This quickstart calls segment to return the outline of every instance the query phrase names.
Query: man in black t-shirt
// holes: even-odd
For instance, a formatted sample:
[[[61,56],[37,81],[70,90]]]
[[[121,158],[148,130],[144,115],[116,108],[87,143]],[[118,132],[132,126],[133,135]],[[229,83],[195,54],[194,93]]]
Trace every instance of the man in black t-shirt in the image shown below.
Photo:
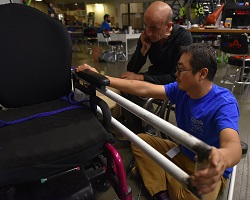
[[[136,49],[132,57],[127,66],[127,71],[121,75],[121,78],[135,80],[146,81],[157,84],[167,84],[175,81],[175,74],[177,63],[181,55],[180,50],[180,46],[189,46],[193,42],[191,34],[189,31],[172,22],[172,10],[170,6],[164,2],[160,1],[154,1],[147,9],[144,14],[144,23],[146,27],[145,31],[143,31],[138,41]],[[126,126],[134,132],[137,133],[143,131],[141,124],[141,120],[123,109],[123,114]],[[141,106],[143,106],[147,99],[121,93],[123,96],[128,99]],[[141,69],[147,61],[147,58],[149,58],[151,65],[145,73],[139,73]]]

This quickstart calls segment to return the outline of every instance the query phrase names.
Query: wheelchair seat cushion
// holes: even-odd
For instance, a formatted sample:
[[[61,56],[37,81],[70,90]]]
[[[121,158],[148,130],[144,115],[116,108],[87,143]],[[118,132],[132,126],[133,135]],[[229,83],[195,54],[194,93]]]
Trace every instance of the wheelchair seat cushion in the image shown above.
[[[22,170],[32,169],[34,172],[34,168],[46,165],[66,165],[79,163],[79,156],[82,163],[86,162],[94,158],[103,151],[103,148],[105,144],[113,139],[113,136],[105,130],[96,117],[89,109],[84,107],[66,111],[46,117],[34,119],[20,123],[0,128],[0,178],[1,176],[0,185],[6,180],[10,179],[10,176],[21,176]],[[18,109],[12,109],[5,111],[0,111],[0,120],[7,121],[11,121],[34,115],[40,113],[57,110],[71,105],[69,102],[61,100],[56,100],[51,102],[47,102]],[[31,175],[32,173],[28,170]]]

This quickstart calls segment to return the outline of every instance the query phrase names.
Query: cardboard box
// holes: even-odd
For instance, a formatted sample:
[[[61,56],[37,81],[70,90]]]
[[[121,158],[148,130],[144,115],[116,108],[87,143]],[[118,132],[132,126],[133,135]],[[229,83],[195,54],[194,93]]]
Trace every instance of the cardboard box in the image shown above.
[[[225,28],[231,28],[232,24],[232,18],[226,18],[224,25]]]

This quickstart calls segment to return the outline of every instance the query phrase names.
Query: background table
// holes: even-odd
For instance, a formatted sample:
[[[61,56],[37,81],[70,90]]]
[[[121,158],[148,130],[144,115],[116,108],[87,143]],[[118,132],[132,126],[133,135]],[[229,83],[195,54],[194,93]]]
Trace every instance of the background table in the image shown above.
[[[220,36],[222,34],[242,34],[246,33],[246,34],[250,35],[250,30],[244,29],[233,29],[225,28],[221,29],[215,28],[216,29],[204,28],[192,28],[190,29],[186,29],[189,30],[191,32],[193,39],[193,41],[197,43],[202,41],[203,36],[206,35],[218,35]]]
[[[233,33],[231,34],[236,33],[243,33],[241,34],[245,33],[250,34],[250,30],[244,29],[220,29],[216,28],[218,29],[201,28],[203,29],[199,28],[192,28],[187,30],[191,31],[189,32],[196,34],[194,33],[201,34],[217,34],[219,35],[223,33],[231,33],[229,34]]]

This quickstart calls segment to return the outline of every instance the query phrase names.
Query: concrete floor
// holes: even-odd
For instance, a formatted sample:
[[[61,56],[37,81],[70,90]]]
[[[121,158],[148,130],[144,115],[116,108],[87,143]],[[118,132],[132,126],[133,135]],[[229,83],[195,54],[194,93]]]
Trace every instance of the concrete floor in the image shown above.
[[[82,47],[81,46],[81,51],[78,51],[80,47],[76,46],[74,47],[72,65],[75,67],[81,64],[85,63],[89,64],[99,70],[102,74],[106,74],[112,76],[119,77],[122,73],[126,71],[127,61],[121,61],[117,63],[104,63],[98,62],[98,52],[102,52],[106,47],[98,48],[94,46],[93,55],[90,55],[82,49],[87,49]],[[249,175],[250,167],[249,163],[250,157],[249,152],[247,155],[243,156],[240,162],[237,166],[236,181],[235,180],[234,193],[233,200],[250,200],[250,173]],[[240,139],[250,145],[250,128],[249,124],[250,112],[250,87],[248,86],[244,91],[240,96],[238,88],[236,89],[235,93],[234,93],[238,101],[240,108],[241,115],[239,123],[240,129]],[[149,200],[150,198],[142,183],[140,176],[135,169],[127,178],[128,184],[132,187],[133,199],[144,200]],[[122,157],[123,162],[126,169],[132,157],[129,142],[119,141],[115,143],[115,146],[120,153]],[[104,192],[96,192],[96,200],[114,200],[118,199],[113,189],[111,187],[108,191]],[[214,82],[221,86],[220,81],[225,72],[225,65],[223,66],[220,65]],[[222,200],[227,199],[227,193],[221,195],[218,199]],[[171,116],[170,122],[174,124],[174,116],[172,113]],[[151,63],[147,63],[147,65],[142,69],[145,69]],[[231,89],[229,84],[225,86]]]

